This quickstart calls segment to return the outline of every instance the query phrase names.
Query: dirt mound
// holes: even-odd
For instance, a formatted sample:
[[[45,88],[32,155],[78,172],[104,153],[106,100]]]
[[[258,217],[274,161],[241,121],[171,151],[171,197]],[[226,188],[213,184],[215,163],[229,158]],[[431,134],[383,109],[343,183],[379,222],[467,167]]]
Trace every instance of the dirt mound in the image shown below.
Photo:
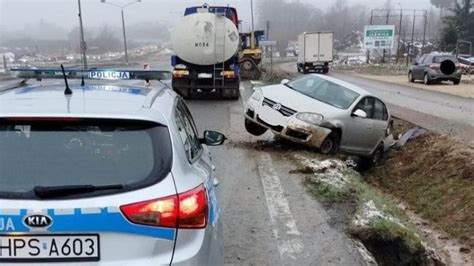
[[[474,246],[474,150],[444,136],[428,133],[410,142],[401,149],[392,151],[384,164],[371,170],[367,175],[369,182],[396,196],[409,204],[411,209],[426,219],[431,221],[438,227],[472,247]],[[399,124],[400,129],[404,126]]]

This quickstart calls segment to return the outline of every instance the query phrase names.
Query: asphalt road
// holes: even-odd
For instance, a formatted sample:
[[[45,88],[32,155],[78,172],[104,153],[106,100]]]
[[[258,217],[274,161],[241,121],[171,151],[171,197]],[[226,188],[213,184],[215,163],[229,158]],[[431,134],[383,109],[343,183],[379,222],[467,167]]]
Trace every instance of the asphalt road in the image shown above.
[[[353,84],[358,86],[374,94],[386,102],[393,115],[400,118],[439,133],[448,135],[464,142],[474,147],[474,99],[461,97],[438,92],[419,89],[380,81],[371,80],[353,76],[346,74],[330,71],[329,75]],[[279,63],[274,68],[278,72],[294,76],[300,75],[297,71],[295,62]]]
[[[222,131],[228,138],[228,144],[217,147],[210,147],[216,167],[216,173],[220,182],[219,188],[224,226],[225,258],[226,264],[247,265],[367,265],[351,237],[347,236],[341,224],[333,218],[334,213],[328,214],[321,204],[309,194],[303,184],[302,176],[295,174],[288,174],[290,170],[298,168],[282,156],[285,152],[275,152],[252,148],[259,140],[272,140],[272,135],[268,133],[258,138],[252,136],[245,131],[244,124],[243,108],[245,100],[249,98],[253,90],[248,82],[241,85],[242,98],[236,101],[208,100],[187,100],[198,128],[202,133],[205,129]],[[43,84],[63,83],[59,80],[44,80]],[[129,81],[130,84],[141,84],[141,81]],[[7,84],[0,81],[0,87]],[[242,146],[234,144],[241,142]]]
[[[288,170],[296,168],[279,154],[250,148],[243,148],[233,145],[212,148],[213,156],[216,164],[223,210],[225,247],[225,263],[230,264],[259,265],[365,265],[364,261],[350,238],[331,222],[331,218],[320,204],[308,194],[303,185],[301,177],[288,174]],[[244,131],[243,100],[237,101],[221,101],[187,100],[200,131],[207,129],[218,130],[226,134],[230,143],[243,142],[250,146],[258,140]],[[246,84],[245,89],[241,88],[243,99],[247,99],[253,90]],[[271,137],[267,134],[263,139]]]

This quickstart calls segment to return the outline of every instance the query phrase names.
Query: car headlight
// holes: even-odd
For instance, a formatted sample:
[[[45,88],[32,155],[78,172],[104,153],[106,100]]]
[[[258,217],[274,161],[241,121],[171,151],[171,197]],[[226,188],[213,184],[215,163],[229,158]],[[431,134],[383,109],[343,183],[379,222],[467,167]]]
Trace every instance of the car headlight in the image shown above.
[[[297,119],[311,124],[318,125],[320,124],[323,119],[323,116],[319,114],[315,113],[298,113],[296,116]]]
[[[251,98],[257,101],[261,101],[263,98],[263,93],[261,89],[259,87],[257,90],[256,88],[254,92],[251,97]]]

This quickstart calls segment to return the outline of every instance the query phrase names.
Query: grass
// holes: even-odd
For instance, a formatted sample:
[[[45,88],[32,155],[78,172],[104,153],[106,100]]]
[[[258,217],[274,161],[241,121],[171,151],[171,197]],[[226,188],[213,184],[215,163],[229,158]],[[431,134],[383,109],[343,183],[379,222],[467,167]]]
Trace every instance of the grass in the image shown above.
[[[472,153],[465,147],[439,135],[427,134],[415,142],[410,143],[401,150],[393,151],[387,160],[384,167],[377,167],[368,174],[368,179],[372,184],[406,202],[413,211],[448,233],[448,234],[465,242],[471,246],[474,245],[474,164]]]

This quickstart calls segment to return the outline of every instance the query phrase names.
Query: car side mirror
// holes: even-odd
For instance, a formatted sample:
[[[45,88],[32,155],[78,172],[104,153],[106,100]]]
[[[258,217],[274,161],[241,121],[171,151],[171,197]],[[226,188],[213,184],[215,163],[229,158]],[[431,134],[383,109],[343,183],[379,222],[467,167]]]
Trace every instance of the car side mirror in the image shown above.
[[[289,79],[282,79],[280,83],[281,84],[283,85],[289,82]]]
[[[206,131],[208,130],[204,131],[204,136],[201,140],[200,138],[200,143],[210,146],[217,146],[222,145],[225,141],[227,139],[225,135],[219,132],[215,131]]]
[[[413,62],[414,67],[415,66],[418,66],[419,65],[418,62]]]
[[[367,118],[367,113],[364,111],[360,109],[358,109],[354,111],[352,115],[353,116],[363,118]]]

